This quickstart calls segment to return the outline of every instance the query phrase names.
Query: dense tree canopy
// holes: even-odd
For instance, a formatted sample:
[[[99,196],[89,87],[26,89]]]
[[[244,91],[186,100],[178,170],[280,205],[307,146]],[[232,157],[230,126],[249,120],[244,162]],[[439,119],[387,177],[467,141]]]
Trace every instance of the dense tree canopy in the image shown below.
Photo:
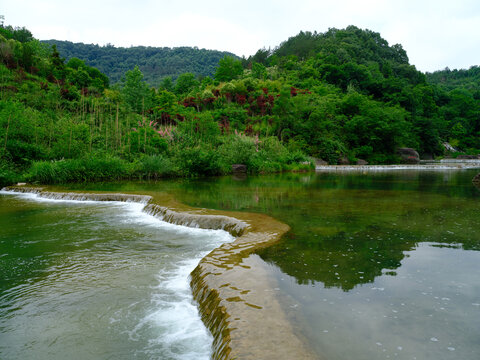
[[[243,70],[241,61],[234,58],[230,56],[226,56],[220,60],[218,66],[215,73],[215,79],[219,81],[230,81],[235,79],[243,73]]]
[[[120,83],[126,71],[138,66],[144,75],[145,81],[151,86],[158,87],[164,78],[170,77],[174,80],[183,73],[189,72],[199,76],[213,76],[217,65],[220,59],[227,55],[236,58],[236,56],[230,53],[189,47],[182,47],[172,48],[164,47],[160,48],[139,46],[126,48],[116,47],[111,45],[101,46],[92,44],[74,43],[67,41],[50,40],[42,42],[51,45],[56,45],[60,53],[68,60],[75,57],[84,60],[86,64],[97,68],[103,73],[107,75],[112,83]]]

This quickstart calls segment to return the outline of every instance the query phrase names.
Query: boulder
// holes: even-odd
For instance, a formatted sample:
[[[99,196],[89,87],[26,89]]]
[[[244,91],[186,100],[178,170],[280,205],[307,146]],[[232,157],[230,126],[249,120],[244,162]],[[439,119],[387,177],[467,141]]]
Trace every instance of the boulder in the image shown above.
[[[320,158],[314,158],[315,164],[315,165],[320,166],[328,165],[328,162],[327,162]]]
[[[243,164],[234,164],[233,163],[232,168],[233,173],[246,173],[247,171],[247,166]]]
[[[400,148],[397,150],[397,154],[401,157],[401,162],[404,164],[417,164],[420,162],[420,158],[418,153],[415,149],[409,148]]]
[[[347,157],[342,157],[338,159],[338,164],[341,165],[349,165],[350,163],[350,162]]]
[[[359,165],[368,165],[368,162],[365,160],[361,159],[357,159],[357,160],[356,164]]]

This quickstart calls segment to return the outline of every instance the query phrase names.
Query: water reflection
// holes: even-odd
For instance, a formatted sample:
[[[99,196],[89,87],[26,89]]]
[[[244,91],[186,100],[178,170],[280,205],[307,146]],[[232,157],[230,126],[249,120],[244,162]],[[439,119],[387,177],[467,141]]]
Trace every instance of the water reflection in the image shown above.
[[[231,177],[203,180],[183,180],[170,182],[91,185],[91,190],[170,192],[180,201],[197,207],[265,213],[291,225],[291,230],[278,244],[259,252],[278,284],[278,297],[297,332],[309,342],[322,359],[356,360],[389,359],[477,359],[480,352],[480,273],[477,266],[480,261],[480,238],[478,222],[480,192],[471,182],[477,171],[375,173],[371,174],[289,174],[246,178],[241,180]]]
[[[166,191],[174,194],[180,201],[196,207],[265,213],[289,224],[292,229],[281,242],[259,253],[264,260],[278,266],[285,273],[294,277],[299,284],[321,282],[326,287],[337,287],[347,291],[360,284],[370,283],[378,276],[385,273],[393,275],[405,256],[404,252],[412,249],[420,242],[435,242],[459,246],[467,250],[480,250],[480,238],[476,232],[479,192],[470,182],[477,170],[437,172],[410,171],[367,174],[351,173],[332,174],[326,173],[286,174],[239,179],[232,177],[202,180],[184,180],[149,183],[91,184],[91,190],[135,191]]]

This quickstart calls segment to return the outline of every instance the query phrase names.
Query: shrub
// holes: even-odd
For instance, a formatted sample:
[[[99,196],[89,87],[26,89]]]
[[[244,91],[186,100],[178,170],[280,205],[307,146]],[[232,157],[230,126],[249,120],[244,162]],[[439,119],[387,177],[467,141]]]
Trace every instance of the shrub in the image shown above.
[[[198,145],[194,147],[183,148],[177,147],[174,159],[175,163],[178,165],[180,174],[184,176],[191,177],[206,176],[219,175],[223,173],[219,156],[214,149]]]
[[[256,152],[255,144],[253,138],[245,136],[230,136],[226,137],[224,143],[218,148],[218,152],[222,166],[225,172],[229,172],[231,169],[231,165],[236,164],[242,164],[249,165],[252,158]]]
[[[170,159],[167,158],[160,155],[153,156],[147,156],[143,158],[140,162],[140,169],[137,170],[142,177],[153,178],[157,179],[157,178],[170,176],[174,175],[176,171]]]
[[[30,168],[27,175],[27,180],[47,184],[86,181],[94,181],[116,179],[127,178],[132,175],[132,165],[119,158],[113,157],[91,157],[89,158],[74,159],[55,161],[44,161],[34,162]]]
[[[0,189],[5,186],[11,185],[16,183],[20,180],[20,176],[16,172],[5,165],[0,165]]]

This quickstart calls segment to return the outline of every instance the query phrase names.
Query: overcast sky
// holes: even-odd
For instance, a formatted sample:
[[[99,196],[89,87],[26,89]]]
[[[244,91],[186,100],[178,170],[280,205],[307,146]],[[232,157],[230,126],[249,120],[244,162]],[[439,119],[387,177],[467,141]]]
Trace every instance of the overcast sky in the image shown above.
[[[240,56],[252,55],[261,47],[274,47],[300,31],[325,32],[331,27],[343,28],[351,24],[378,32],[392,45],[400,42],[407,52],[411,63],[424,72],[450,68],[466,68],[480,64],[480,0],[311,0],[194,0],[86,0],[80,1],[58,0],[4,0],[0,8],[0,14],[5,16],[5,25],[26,26],[37,39],[54,39],[103,45],[109,43],[118,46],[144,45],[149,46],[195,46],[202,48],[230,51]]]

